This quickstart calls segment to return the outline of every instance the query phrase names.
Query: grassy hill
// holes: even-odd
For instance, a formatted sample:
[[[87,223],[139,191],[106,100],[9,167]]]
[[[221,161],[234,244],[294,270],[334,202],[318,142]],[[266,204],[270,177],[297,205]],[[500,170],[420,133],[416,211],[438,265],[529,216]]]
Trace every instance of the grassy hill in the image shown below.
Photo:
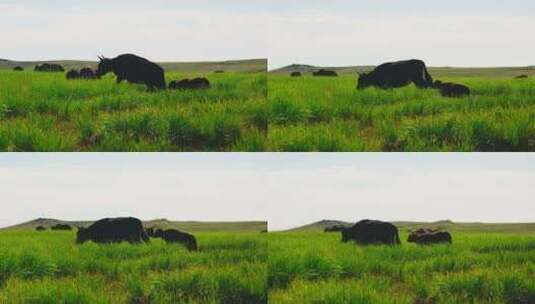
[[[187,221],[172,221],[165,219],[156,219],[152,220],[144,221],[144,226],[149,227],[174,228],[190,232],[259,232],[267,229],[267,222],[258,221],[236,222],[209,222]],[[93,221],[67,221],[55,219],[40,218],[12,226],[1,229],[4,230],[21,230],[34,229],[38,226],[43,226],[47,228],[57,224],[67,224],[73,226],[87,227],[93,223]]]
[[[429,227],[461,232],[483,232],[506,233],[513,233],[517,234],[524,233],[535,233],[535,223],[458,223],[447,220],[443,221],[431,222],[414,222],[406,221],[394,222],[392,223],[402,230],[411,230],[423,227]],[[327,227],[338,225],[350,226],[352,223],[334,220],[323,220],[288,230],[288,232],[315,232],[322,231]]]
[[[509,78],[520,75],[535,76],[535,66],[529,66],[525,67],[454,67],[429,67],[430,74],[435,77],[484,77]],[[360,72],[369,71],[373,69],[373,66],[357,66],[335,67],[324,67],[300,64],[292,64],[269,72],[276,74],[289,74],[295,71],[301,72],[303,74],[309,74],[320,69],[324,69],[333,70],[340,74],[353,74]]]
[[[167,71],[180,72],[211,72],[219,70],[231,72],[263,72],[267,71],[267,59],[247,59],[245,60],[213,61],[201,62],[162,62],[158,63]],[[5,69],[11,69],[16,66],[20,66],[27,70],[32,70],[35,66],[46,62],[60,64],[65,67],[66,70],[74,68],[78,69],[84,67],[97,67],[98,61],[59,60],[41,61],[13,61],[5,59],[0,59],[0,70]]]

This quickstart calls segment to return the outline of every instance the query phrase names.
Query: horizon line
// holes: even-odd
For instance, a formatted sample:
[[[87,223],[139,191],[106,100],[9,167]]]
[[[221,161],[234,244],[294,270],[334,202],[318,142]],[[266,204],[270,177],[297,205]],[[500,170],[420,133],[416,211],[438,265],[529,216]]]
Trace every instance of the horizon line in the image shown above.
[[[461,65],[457,66],[453,65],[428,65],[427,68],[449,68],[479,69],[502,68],[526,68],[531,69],[531,68],[535,69],[535,64],[530,65],[500,65],[492,66],[493,65],[486,66],[465,66]],[[273,71],[290,67],[295,65],[300,66],[307,66],[315,68],[345,68],[368,67],[375,67],[379,65],[370,64],[356,65],[316,65],[304,63],[293,63],[273,68],[268,68],[268,73]]]

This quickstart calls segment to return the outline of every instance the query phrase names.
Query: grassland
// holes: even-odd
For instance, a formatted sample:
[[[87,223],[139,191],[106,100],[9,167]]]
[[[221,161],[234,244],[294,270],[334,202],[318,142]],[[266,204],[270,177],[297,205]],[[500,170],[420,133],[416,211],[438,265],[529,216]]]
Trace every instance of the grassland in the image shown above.
[[[335,78],[312,77],[309,73],[302,77],[291,78],[280,70],[269,75],[269,128],[266,146],[270,151],[535,151],[535,77],[516,81],[511,76],[523,73],[533,75],[532,69],[464,69],[439,68],[430,70],[434,78],[468,85],[472,91],[472,96],[461,98],[444,98],[435,90],[420,90],[413,86],[392,90],[367,89],[362,91],[356,91],[357,75],[344,73]]]
[[[75,232],[40,232],[25,230],[0,230],[0,303],[212,303],[267,303],[267,243],[266,234],[247,232],[200,232],[195,234],[199,244],[199,252],[190,252],[179,245],[169,245],[158,239],[152,239],[150,244],[140,245],[119,244],[109,245],[98,245],[92,242],[81,245],[74,244]]]
[[[535,303],[535,234],[486,233],[482,232],[453,232],[453,245],[420,246],[403,242],[400,247],[378,246],[361,247],[350,243],[341,243],[339,233],[326,233],[308,230],[308,232],[285,232],[269,234],[268,282],[269,290],[269,302],[278,304],[293,303],[327,303],[331,304],[344,303],[490,303]],[[401,234],[402,241],[406,239],[408,233],[404,230]]]
[[[63,73],[12,72],[0,70],[0,151],[169,151],[262,151],[267,127],[266,97],[267,85],[266,72],[227,72],[220,74],[204,72],[166,72],[167,81],[198,76],[206,76],[212,84],[212,89],[199,91],[174,91],[148,92],[144,86],[128,84],[116,85],[113,77],[108,76],[100,80],[66,80]]]

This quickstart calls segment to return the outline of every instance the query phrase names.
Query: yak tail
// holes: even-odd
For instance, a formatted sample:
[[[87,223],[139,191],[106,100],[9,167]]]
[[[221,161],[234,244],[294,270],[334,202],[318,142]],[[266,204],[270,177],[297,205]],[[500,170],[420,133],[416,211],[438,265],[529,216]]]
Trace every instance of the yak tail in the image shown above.
[[[397,232],[395,235],[395,244],[400,245],[401,243],[399,236],[399,235]]]

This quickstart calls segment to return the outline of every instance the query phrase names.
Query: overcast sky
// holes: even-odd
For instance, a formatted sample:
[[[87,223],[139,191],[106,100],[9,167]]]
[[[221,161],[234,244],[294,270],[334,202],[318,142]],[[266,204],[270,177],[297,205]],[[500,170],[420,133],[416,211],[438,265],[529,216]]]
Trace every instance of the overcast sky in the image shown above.
[[[276,15],[270,15],[269,42],[269,61],[270,69],[293,63],[302,63],[329,66],[360,65],[377,64],[387,61],[414,58],[424,59],[431,66],[518,66],[535,65],[533,54],[535,50],[535,41],[532,37],[535,26],[535,1],[529,0],[453,0],[445,1],[411,0],[398,1],[386,0],[356,0],[352,1],[340,0],[294,0],[290,1],[274,0],[271,12],[277,11]]]
[[[448,219],[456,221],[513,222],[535,222],[535,154],[382,154],[378,153],[362,154],[208,154],[64,154],[0,154],[0,181],[3,205],[0,226],[10,225],[40,217],[46,217],[73,220],[84,220],[118,216],[136,216],[143,219],[166,218],[176,220],[228,221],[243,220],[268,220],[270,229],[286,229],[324,219],[355,221],[365,218],[388,220],[411,220],[430,221]]]
[[[535,0],[496,0],[444,1],[410,0],[401,1],[379,0],[212,0],[181,1],[169,0],[116,0],[112,1],[52,0],[2,0],[0,4],[2,37],[1,58],[24,60],[35,59],[95,59],[98,54],[112,56],[125,52],[134,52],[158,61],[185,61],[251,58],[269,58],[270,69],[293,63],[301,63],[332,66],[377,64],[392,60],[419,58],[434,66],[517,66],[534,65],[535,40],[532,35],[535,24]]]
[[[116,0],[112,1],[96,0],[89,1],[75,0],[1,0],[0,5],[0,26],[2,34],[2,46],[0,50],[0,58],[19,60],[52,59],[95,59],[101,54],[112,57],[121,53],[130,52],[142,55],[157,61],[191,61],[266,58],[267,54],[266,26],[265,15],[260,8],[258,0],[205,0],[185,1],[163,0]]]

